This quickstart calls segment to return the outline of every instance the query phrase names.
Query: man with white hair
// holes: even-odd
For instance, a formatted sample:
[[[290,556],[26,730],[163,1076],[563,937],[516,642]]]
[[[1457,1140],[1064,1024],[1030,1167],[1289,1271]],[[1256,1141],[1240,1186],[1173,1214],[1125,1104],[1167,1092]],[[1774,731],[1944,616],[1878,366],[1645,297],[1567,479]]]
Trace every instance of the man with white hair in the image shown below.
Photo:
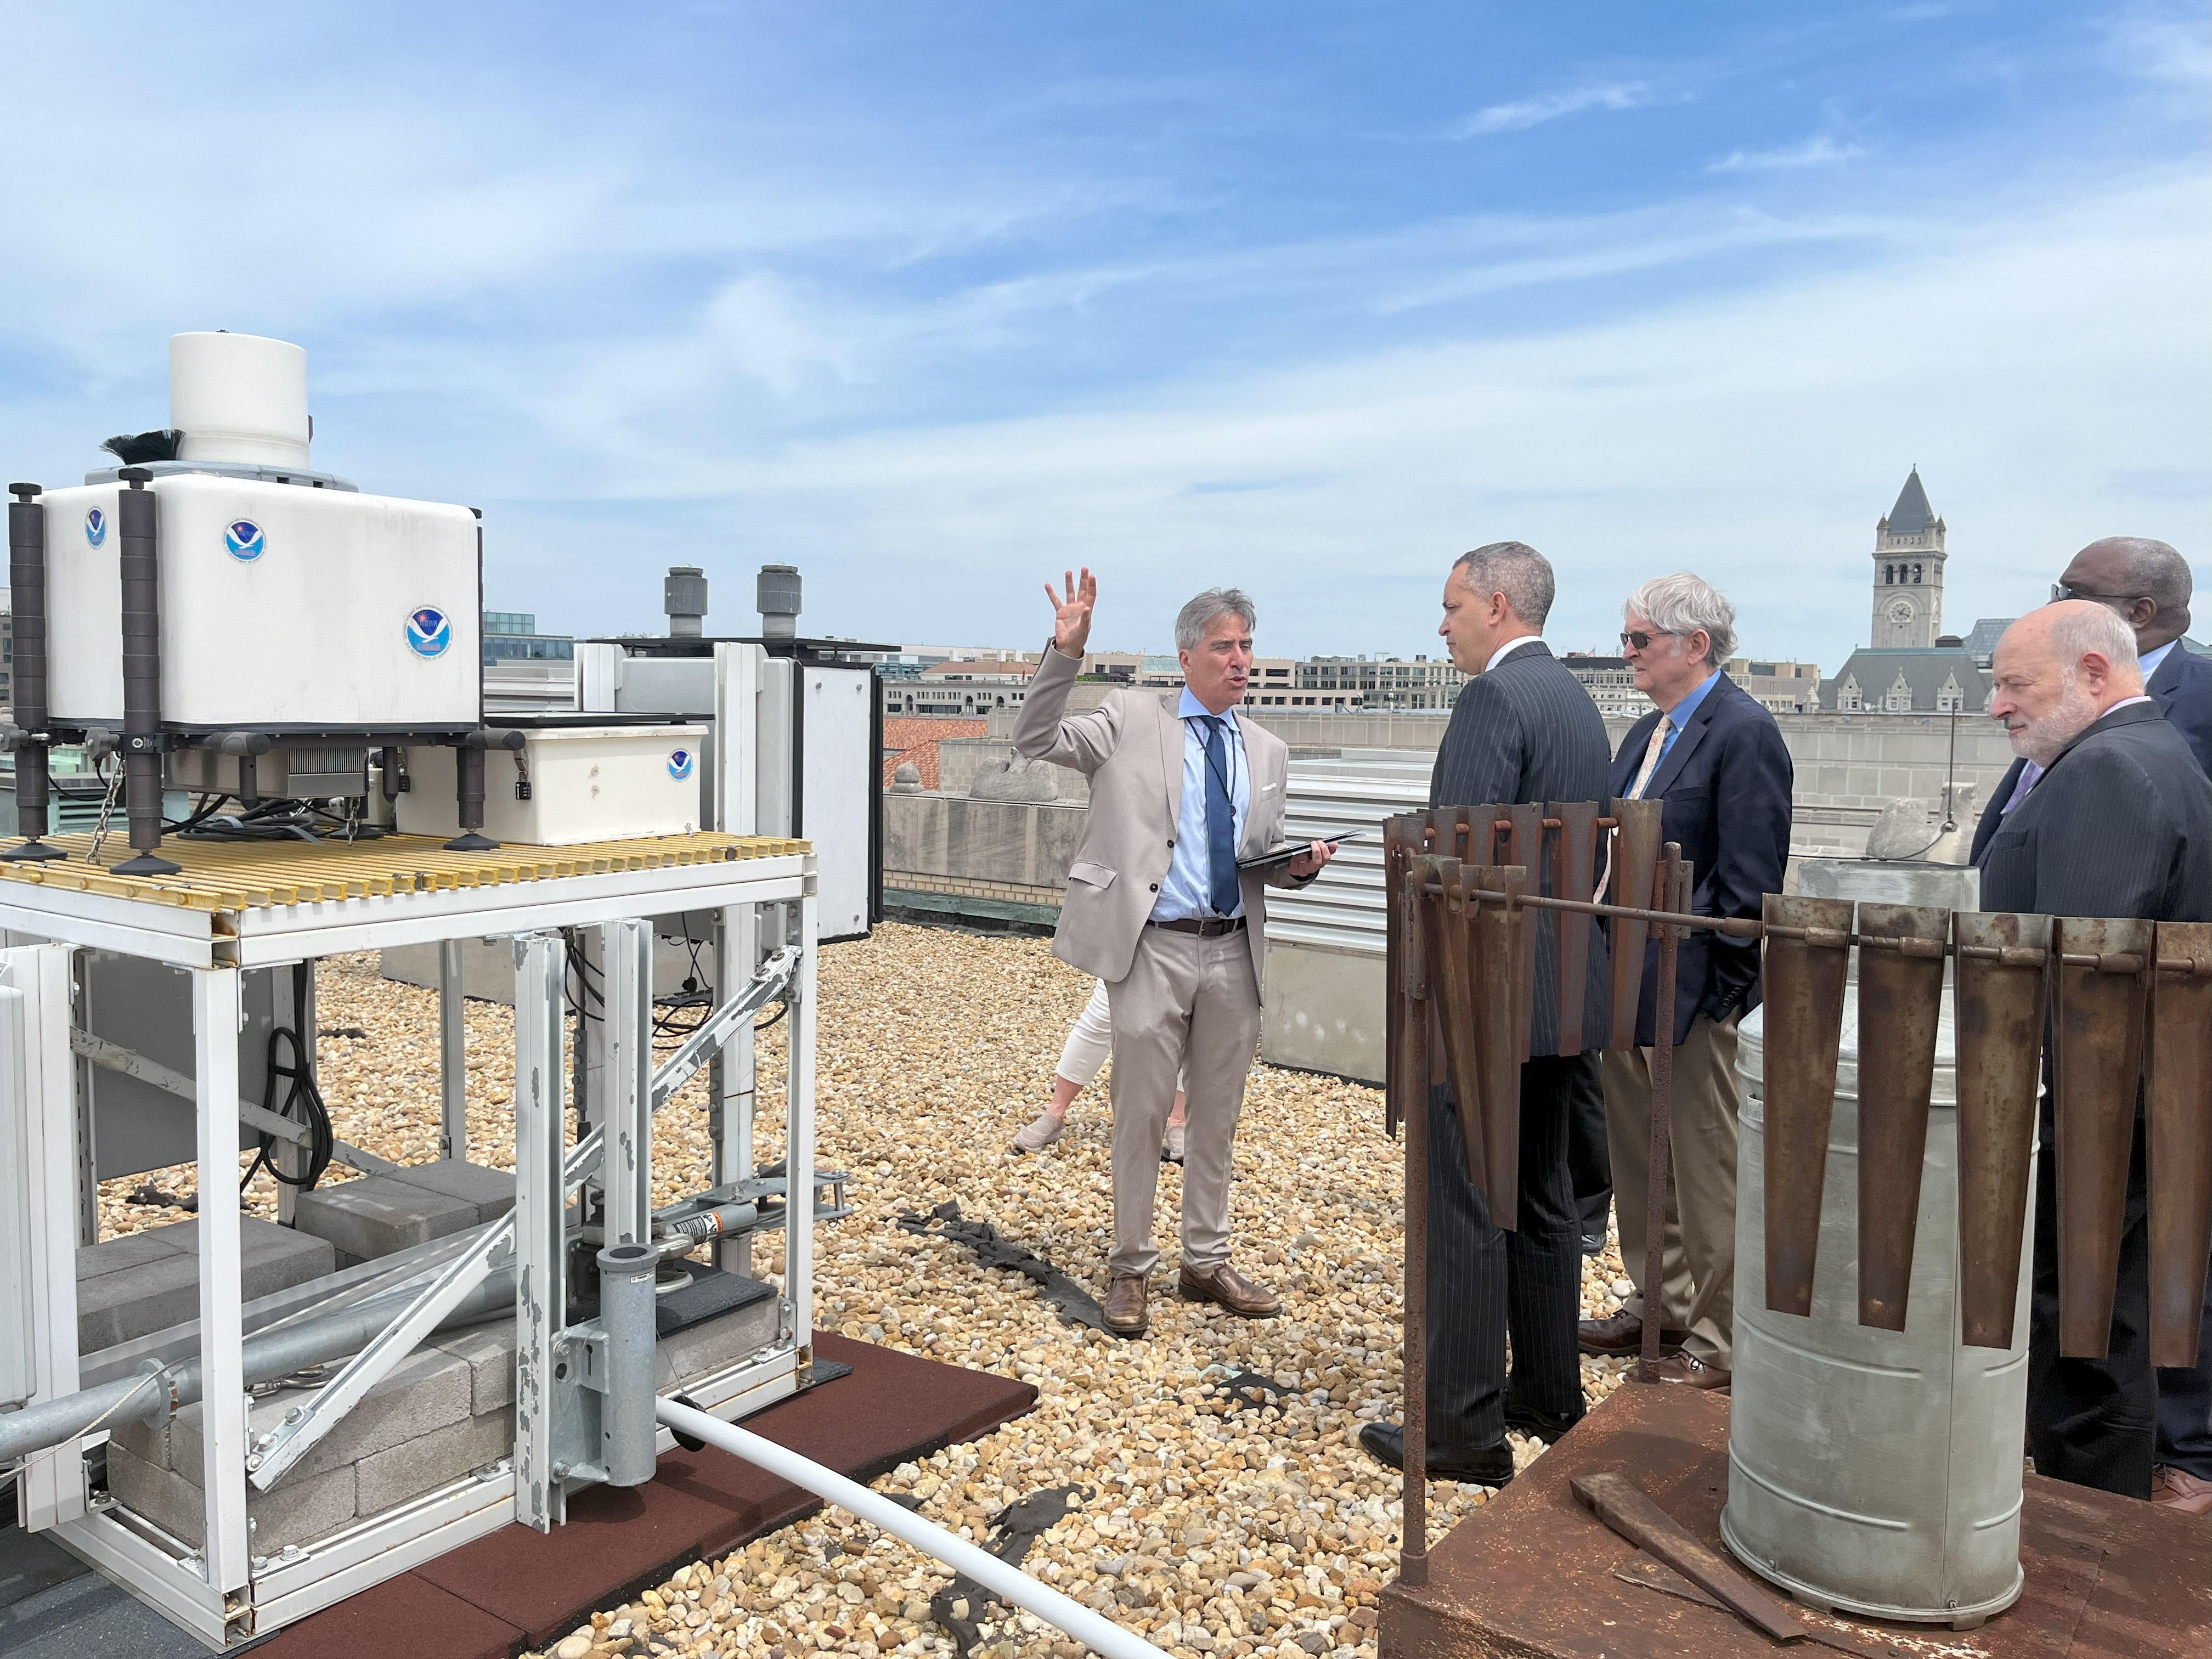
[[[1229,1263],[1232,1141],[1258,1037],[1266,886],[1302,886],[1316,876],[1334,849],[1322,842],[1261,874],[1240,869],[1240,860],[1277,850],[1285,820],[1288,748],[1279,737],[1237,720],[1253,659],[1254,604],[1238,589],[1210,589],[1188,602],[1176,618],[1176,639],[1186,685],[1179,694],[1118,691],[1097,709],[1069,716],[1065,708],[1085,655],[1097,586],[1089,570],[1046,588],[1055,611],[1054,632],[1015,723],[1014,747],[1025,757],[1078,769],[1091,780],[1084,836],[1072,866],[1054,954],[1107,982],[1112,1032],[1112,1162],[1115,1227],[1104,1324],[1125,1339],[1146,1334],[1160,1146],[1180,1068],[1188,1091],[1179,1293],[1246,1317],[1271,1317],[1282,1310],[1274,1291],[1247,1279]]]
[[[1656,1007],[1658,943],[1647,942],[1634,1046],[1615,1040],[1601,1061],[1621,1255],[1638,1291],[1618,1316],[1580,1323],[1583,1352],[1620,1356],[1638,1352],[1644,1297],[1660,1297],[1663,1381],[1724,1391],[1730,1383],[1738,1119],[1735,1066],[1740,1018],[1760,1000],[1757,944],[1699,930],[1679,940],[1674,1006]],[[1720,670],[1735,646],[1733,606],[1697,575],[1678,573],[1646,581],[1625,603],[1621,644],[1638,686],[1657,707],[1627,732],[1613,760],[1609,783],[1614,797],[1662,799],[1662,841],[1678,842],[1692,871],[1692,911],[1703,915],[1759,918],[1765,894],[1782,891],[1791,825],[1793,767],[1771,714]],[[1664,1217],[1647,1215],[1654,1044],[1661,1018],[1673,1027],[1672,1179]],[[1649,1228],[1662,1228],[1662,1285],[1644,1284]]]
[[[1980,850],[1980,897],[1984,910],[2173,921],[2212,921],[2212,784],[2145,688],[2131,626],[2119,614],[2092,599],[2054,602],[2014,622],[1995,648],[1990,709],[2036,776]],[[2159,1387],[2148,1355],[2148,1280],[2145,1144],[2138,1095],[2116,1293],[2106,1358],[2098,1361],[2058,1356],[2058,1228],[2055,1158],[2038,1160],[2027,1425],[2039,1474],[2142,1498],[2152,1497]],[[2052,1101],[2047,1089],[2041,1104],[2042,1146],[2055,1144]]]

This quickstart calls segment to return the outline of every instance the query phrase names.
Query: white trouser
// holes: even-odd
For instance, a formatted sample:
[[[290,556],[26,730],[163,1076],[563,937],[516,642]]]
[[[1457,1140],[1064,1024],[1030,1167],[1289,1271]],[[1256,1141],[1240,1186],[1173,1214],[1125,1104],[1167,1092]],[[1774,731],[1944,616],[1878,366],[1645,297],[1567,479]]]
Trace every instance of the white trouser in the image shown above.
[[[1055,1070],[1058,1076],[1082,1088],[1092,1084],[1104,1066],[1111,1052],[1111,1021],[1109,996],[1105,982],[1100,980],[1067,1037]],[[1179,1073],[1176,1087],[1179,1093],[1183,1091],[1183,1079]]]

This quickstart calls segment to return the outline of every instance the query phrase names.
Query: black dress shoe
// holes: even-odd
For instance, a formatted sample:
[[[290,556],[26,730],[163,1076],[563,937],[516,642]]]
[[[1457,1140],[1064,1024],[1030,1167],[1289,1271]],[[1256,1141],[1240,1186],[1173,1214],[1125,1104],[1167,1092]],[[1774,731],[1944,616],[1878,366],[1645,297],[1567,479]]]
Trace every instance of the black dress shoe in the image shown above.
[[[1431,1478],[1498,1488],[1509,1483],[1515,1474],[1510,1448],[1502,1445],[1486,1449],[1427,1449],[1427,1474]],[[1370,1455],[1395,1469],[1403,1469],[1403,1429],[1399,1425],[1370,1421],[1360,1426],[1358,1442]]]
[[[1597,1256],[1603,1253],[1607,1241],[1604,1233],[1582,1235],[1580,1241],[1581,1253],[1586,1256]]]
[[[1556,1443],[1582,1419],[1555,1417],[1531,1407],[1510,1404],[1504,1407],[1504,1416],[1507,1428],[1519,1431],[1525,1437],[1540,1440],[1547,1445]]]

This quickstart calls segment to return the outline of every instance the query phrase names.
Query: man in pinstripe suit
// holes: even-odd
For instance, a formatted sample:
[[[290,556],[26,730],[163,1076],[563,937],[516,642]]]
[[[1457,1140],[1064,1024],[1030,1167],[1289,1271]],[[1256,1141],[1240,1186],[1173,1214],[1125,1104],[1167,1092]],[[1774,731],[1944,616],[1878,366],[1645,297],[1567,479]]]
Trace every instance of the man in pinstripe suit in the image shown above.
[[[1531,1057],[1522,1067],[1518,1231],[1509,1234],[1491,1224],[1484,1196],[1467,1178],[1461,1123],[1448,1090],[1430,1092],[1427,1464],[1431,1475],[1499,1486],[1514,1474],[1505,1429],[1554,1440],[1584,1414],[1577,1339],[1581,1279],[1580,1224],[1567,1163],[1569,1113],[1575,1091],[1595,1088],[1595,1049],[1606,1029],[1610,965],[1594,921],[1584,995],[1586,1050],[1571,1057],[1559,1055],[1553,928],[1538,927]],[[1455,666],[1474,676],[1459,696],[1432,774],[1431,805],[1593,801],[1604,798],[1610,754],[1602,720],[1585,689],[1548,651],[1540,635],[1556,590],[1552,568],[1539,552],[1518,542],[1501,542],[1465,554],[1447,577],[1440,629]],[[1403,1467],[1402,1429],[1373,1422],[1360,1430],[1361,1444],[1392,1468]]]

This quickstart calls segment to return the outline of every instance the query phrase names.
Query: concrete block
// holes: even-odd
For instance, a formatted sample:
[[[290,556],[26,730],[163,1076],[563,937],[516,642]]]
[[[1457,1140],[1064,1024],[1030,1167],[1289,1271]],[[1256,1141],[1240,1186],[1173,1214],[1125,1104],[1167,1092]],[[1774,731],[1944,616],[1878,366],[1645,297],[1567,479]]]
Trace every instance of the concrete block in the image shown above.
[[[170,1230],[167,1226],[115,1237],[76,1250],[76,1275],[80,1283],[107,1273],[142,1267],[157,1260],[177,1254],[180,1247],[168,1236]]]
[[[480,1416],[511,1404],[514,1395],[515,1336],[512,1320],[499,1320],[447,1334],[434,1340],[432,1346],[465,1361],[471,1368],[471,1413]]]
[[[355,1466],[357,1510],[364,1516],[409,1502],[512,1454],[514,1443],[514,1413],[509,1407],[480,1416],[472,1416],[363,1458]]]
[[[247,1487],[247,1511],[252,1523],[252,1548],[256,1554],[273,1553],[289,1544],[307,1542],[350,1522],[356,1512],[356,1478],[350,1464],[315,1475],[289,1480],[268,1493]],[[204,1499],[200,1487],[178,1472],[143,1462],[111,1440],[107,1464],[109,1491],[119,1502],[180,1540],[196,1545],[204,1542]]]
[[[240,1215],[241,1294],[248,1302],[336,1271],[336,1254],[329,1242],[320,1237],[252,1216]],[[196,1257],[200,1246],[198,1223],[184,1224],[173,1235],[179,1251]]]
[[[656,1356],[656,1389],[665,1395],[700,1378],[728,1367],[776,1340],[781,1321],[779,1300],[772,1296],[660,1340]]]
[[[404,1183],[396,1177],[377,1174],[301,1195],[295,1210],[297,1230],[326,1240],[337,1249],[366,1259],[376,1258],[476,1226],[477,1205]]]
[[[171,1454],[170,1423],[166,1419],[156,1425],[139,1419],[110,1422],[110,1447],[120,1446],[143,1462],[162,1468],[169,1468]]]
[[[198,1317],[198,1261],[195,1255],[174,1252],[149,1259],[140,1266],[83,1280],[77,1288],[79,1351],[88,1354]]]
[[[473,1204],[477,1212],[475,1225],[498,1220],[513,1209],[514,1186],[514,1173],[483,1168],[458,1158],[448,1158],[411,1167],[392,1178],[434,1194]]]
[[[279,1483],[277,1489],[368,1456],[470,1415],[470,1369],[465,1361],[441,1352],[424,1348],[410,1355],[365,1395]],[[169,1433],[170,1467],[189,1480],[199,1480],[203,1446],[202,1407],[197,1403],[177,1413]],[[280,1391],[256,1401],[249,1413],[249,1437],[257,1437],[276,1427],[292,1407],[313,1401],[313,1390]]]

